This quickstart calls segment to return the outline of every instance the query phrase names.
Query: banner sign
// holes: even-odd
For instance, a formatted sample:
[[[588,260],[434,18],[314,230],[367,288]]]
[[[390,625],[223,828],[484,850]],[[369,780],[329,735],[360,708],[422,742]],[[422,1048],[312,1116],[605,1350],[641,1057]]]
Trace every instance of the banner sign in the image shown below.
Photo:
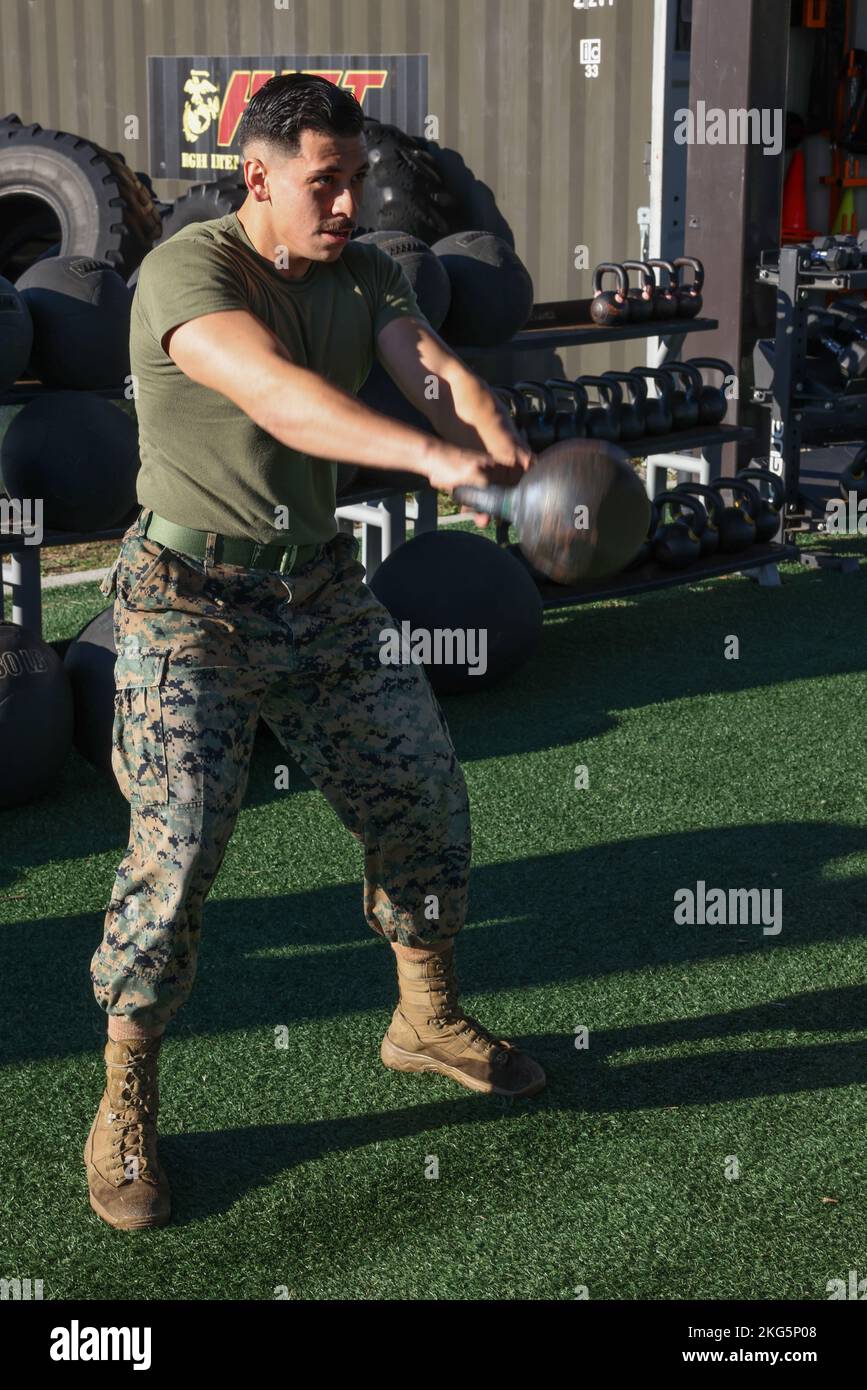
[[[275,74],[300,71],[318,74],[353,92],[367,115],[395,124],[410,135],[423,136],[428,97],[428,55],[345,55],[250,57],[151,56],[147,58],[149,105],[150,170],[152,177],[204,181],[237,170],[241,158],[235,143],[239,121],[251,96]]]

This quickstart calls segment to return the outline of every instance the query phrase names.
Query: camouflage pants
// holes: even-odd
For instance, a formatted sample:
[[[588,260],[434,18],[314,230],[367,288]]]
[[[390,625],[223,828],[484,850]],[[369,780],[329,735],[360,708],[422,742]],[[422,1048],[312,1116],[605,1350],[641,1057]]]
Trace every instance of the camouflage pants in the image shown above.
[[[108,595],[116,585],[115,624],[117,654],[112,764],[131,811],[129,847],[117,871],[101,942],[90,964],[95,996],[103,1011],[153,1028],[164,1024],[180,1009],[193,987],[206,896],[220,868],[244,796],[257,723],[261,715],[365,850],[364,913],[369,927],[390,941],[418,948],[456,935],[464,921],[470,854],[469,816],[465,782],[438,702],[420,666],[381,664],[379,635],[392,621],[365,584],[354,538],[341,532],[293,575],[191,560],[142,536],[136,522],[124,537],[114,579],[102,585]]]

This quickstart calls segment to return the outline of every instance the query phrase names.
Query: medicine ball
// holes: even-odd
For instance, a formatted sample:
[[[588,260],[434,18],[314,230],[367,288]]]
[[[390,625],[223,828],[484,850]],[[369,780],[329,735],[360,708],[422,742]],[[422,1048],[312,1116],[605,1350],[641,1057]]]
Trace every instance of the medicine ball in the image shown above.
[[[407,662],[414,652],[420,657],[436,694],[481,691],[519,669],[535,653],[542,636],[543,610],[538,588],[526,570],[514,557],[485,537],[449,528],[420,534],[396,548],[375,572],[369,586],[394,619],[396,627],[391,649]]]
[[[419,238],[400,231],[379,230],[358,237],[357,241],[377,245],[394,259],[403,269],[415,294],[420,310],[434,329],[438,329],[447,315],[451,298],[451,285],[445,267],[429,246]]]
[[[443,338],[452,345],[462,346],[493,347],[507,341],[528,322],[534,303],[534,289],[529,273],[515,252],[502,239],[488,232],[471,230],[454,234],[435,243],[431,249],[441,258],[451,282],[451,305],[441,330]]]
[[[26,302],[33,320],[34,338],[30,364],[35,375],[47,385],[83,389],[95,389],[121,385],[130,371],[129,356],[130,311],[132,295],[121,276],[108,263],[83,256],[60,256],[34,262],[15,283]]]
[[[98,396],[61,391],[33,400],[15,415],[0,444],[0,482],[12,499],[43,499],[43,523],[48,528],[86,533],[118,526],[135,506],[138,465],[138,432],[135,420],[120,407]]]
[[[32,631],[13,624],[0,624],[0,807],[6,808],[21,805],[36,799],[52,787],[71,746],[73,729],[73,700],[68,676],[60,659],[50,646]]]
[[[114,672],[116,657],[113,617],[115,608],[111,605],[85,626],[66,650],[64,662],[71,686],[74,703],[74,742],[77,749],[93,766],[110,773],[112,769],[111,764],[115,685]]]
[[[30,313],[24,300],[12,283],[0,276],[0,390],[5,390],[12,385],[24,371],[30,358],[33,336],[33,326]]]

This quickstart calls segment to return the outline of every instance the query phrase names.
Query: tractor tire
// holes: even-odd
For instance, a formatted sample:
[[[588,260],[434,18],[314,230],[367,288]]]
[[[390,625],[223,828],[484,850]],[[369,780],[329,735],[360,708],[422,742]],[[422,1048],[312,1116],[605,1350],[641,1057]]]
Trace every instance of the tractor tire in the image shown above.
[[[169,213],[164,217],[162,233],[158,241],[165,242],[186,225],[208,221],[225,216],[239,208],[247,197],[247,189],[243,181],[239,183],[233,175],[215,181],[193,185],[188,192],[176,199]]]
[[[36,223],[35,214],[41,213],[41,227],[51,218],[52,234],[60,255],[84,255],[109,262],[125,279],[148,251],[160,232],[160,218],[151,196],[119,153],[110,153],[93,142],[65,131],[45,130],[36,123],[25,126],[8,117],[0,124],[0,247],[7,246],[5,267],[0,261],[0,273],[11,279],[27,269],[26,257],[19,239],[12,266],[8,246],[24,222]]]

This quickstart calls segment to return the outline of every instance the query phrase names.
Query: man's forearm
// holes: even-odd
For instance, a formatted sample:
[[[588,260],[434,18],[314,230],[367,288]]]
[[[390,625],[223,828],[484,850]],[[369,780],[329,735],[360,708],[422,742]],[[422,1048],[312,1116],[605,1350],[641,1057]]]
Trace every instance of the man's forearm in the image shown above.
[[[309,369],[286,363],[285,368],[285,389],[268,392],[273,401],[264,407],[257,422],[284,445],[302,453],[335,461],[371,466],[386,470],[402,470],[426,474],[429,454],[436,441],[415,428],[380,414]],[[284,377],[281,369],[281,388]]]
[[[480,378],[457,361],[447,378],[438,378],[439,398],[415,402],[441,438],[461,447],[479,450],[498,456],[501,449],[508,451],[511,444],[524,442],[504,407]]]

